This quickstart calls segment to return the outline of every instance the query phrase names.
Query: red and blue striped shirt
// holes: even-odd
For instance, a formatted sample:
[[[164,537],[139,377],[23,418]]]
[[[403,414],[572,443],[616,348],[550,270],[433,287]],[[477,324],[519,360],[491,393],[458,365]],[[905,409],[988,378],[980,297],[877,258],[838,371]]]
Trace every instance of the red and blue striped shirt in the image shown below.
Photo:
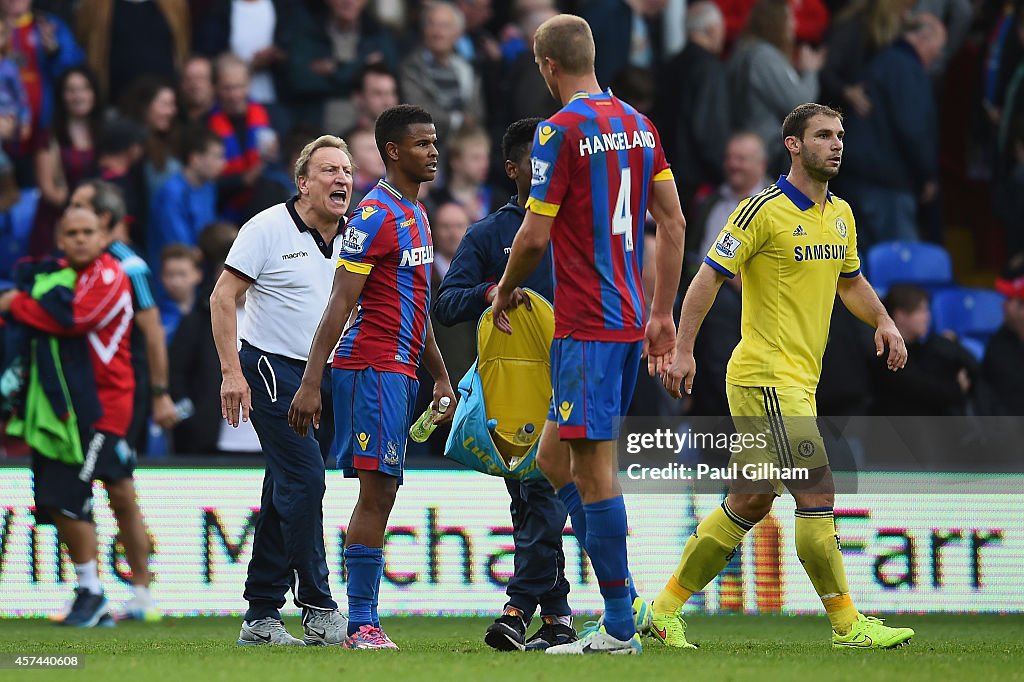
[[[380,180],[357,207],[344,232],[338,264],[351,272],[368,275],[358,302],[356,320],[343,334],[332,367],[343,369],[361,369],[372,367],[378,371],[402,373],[415,378],[427,331],[433,249],[430,229],[425,210],[420,202],[407,199],[385,180]]]
[[[587,340],[633,342],[644,338],[645,308],[641,277],[643,258],[643,230],[652,181],[673,179],[656,130],[650,121],[630,105],[609,94],[591,95],[581,92],[560,111],[537,127],[531,160],[533,175],[528,210],[554,218],[551,234],[554,264],[556,337]]]

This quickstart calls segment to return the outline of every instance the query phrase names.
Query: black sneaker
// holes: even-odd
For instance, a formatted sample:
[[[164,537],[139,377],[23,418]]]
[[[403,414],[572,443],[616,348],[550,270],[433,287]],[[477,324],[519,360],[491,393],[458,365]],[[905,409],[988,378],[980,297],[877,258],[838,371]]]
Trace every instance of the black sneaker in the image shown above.
[[[109,605],[104,594],[96,594],[82,588],[75,588],[76,596],[69,613],[60,624],[65,626],[76,627],[97,627],[109,611]]]
[[[525,643],[525,649],[529,651],[542,651],[552,647],[571,643],[577,641],[578,635],[572,627],[561,623],[551,617],[543,617],[543,622],[541,626]]]
[[[523,650],[526,630],[526,624],[520,610],[507,606],[502,615],[493,622],[487,629],[484,640],[487,645],[500,651],[508,651]]]

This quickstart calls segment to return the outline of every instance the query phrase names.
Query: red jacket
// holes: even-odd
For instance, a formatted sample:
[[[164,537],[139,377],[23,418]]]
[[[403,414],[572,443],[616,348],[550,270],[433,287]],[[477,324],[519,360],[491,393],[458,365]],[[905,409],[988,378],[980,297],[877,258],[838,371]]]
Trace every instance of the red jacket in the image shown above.
[[[829,13],[822,0],[789,0],[796,18],[796,37],[798,42],[817,44],[821,42],[829,25]],[[757,0],[715,0],[725,18],[727,43],[732,44],[745,28],[750,11]]]
[[[133,310],[129,279],[115,259],[107,253],[103,254],[78,274],[72,305],[73,321],[71,327],[66,327],[49,314],[36,300],[24,292],[17,294],[12,301],[11,313],[17,321],[44,332],[59,336],[87,336],[99,401],[103,414],[93,427],[121,436],[125,436],[132,418],[135,381],[131,363],[130,338],[132,326]]]

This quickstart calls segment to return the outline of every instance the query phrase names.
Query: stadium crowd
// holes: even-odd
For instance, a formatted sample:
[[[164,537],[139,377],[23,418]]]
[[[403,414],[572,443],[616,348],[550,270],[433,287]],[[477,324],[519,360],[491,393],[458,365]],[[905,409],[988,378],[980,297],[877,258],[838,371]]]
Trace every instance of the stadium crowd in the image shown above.
[[[319,0],[0,0],[0,279],[11,280],[16,261],[52,255],[56,222],[80,187],[93,187],[87,200],[132,247],[137,310],[156,309],[167,348],[167,367],[136,358],[136,412],[152,414],[151,426],[133,435],[140,453],[254,453],[260,450],[254,431],[227,427],[220,416],[220,368],[211,329],[209,294],[242,223],[295,193],[292,169],[303,145],[325,132],[345,138],[356,169],[352,209],[385,172],[372,133],[377,114],[401,101],[426,107],[436,124],[443,170],[420,192],[433,228],[435,292],[470,225],[506,203],[512,193],[499,151],[504,129],[521,118],[549,116],[558,110],[534,64],[531,43],[536,26],[560,11],[578,13],[590,23],[596,40],[598,81],[651,117],[658,127],[688,217],[684,287],[738,201],[763,189],[788,168],[778,129],[784,115],[803,101],[819,101],[844,111],[847,134],[842,173],[832,189],[853,204],[867,276],[874,281],[872,248],[899,239],[911,259],[916,241],[942,244],[967,203],[974,248],[989,264],[1009,262],[998,282],[997,318],[977,329],[942,328],[930,318],[953,278],[929,270],[909,284],[892,277],[884,302],[911,349],[906,373],[890,374],[876,361],[869,328],[837,305],[818,396],[819,413],[909,415],[1024,414],[1024,254],[1024,170],[1024,2],[997,0],[517,0],[513,1]],[[640,415],[726,415],[725,364],[740,335],[740,281],[729,281],[709,314],[695,351],[699,368],[692,400],[676,401],[642,371],[631,412]],[[475,357],[475,323],[444,327],[436,322],[437,340],[455,384]],[[149,333],[134,347],[138,354],[152,353]],[[645,260],[653,264],[654,234],[647,234]]]

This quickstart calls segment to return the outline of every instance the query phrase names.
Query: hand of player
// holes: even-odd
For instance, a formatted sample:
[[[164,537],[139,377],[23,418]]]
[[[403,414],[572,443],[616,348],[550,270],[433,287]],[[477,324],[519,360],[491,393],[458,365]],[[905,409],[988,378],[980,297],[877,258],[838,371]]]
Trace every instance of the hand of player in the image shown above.
[[[647,357],[649,375],[653,377],[662,375],[672,362],[675,354],[676,328],[672,314],[652,314],[646,326],[643,348],[643,355]]]
[[[157,425],[164,429],[170,429],[177,425],[180,421],[172,399],[169,394],[165,394],[155,397],[152,404],[152,418]]]
[[[661,375],[662,383],[673,398],[682,399],[682,393],[690,394],[696,370],[695,360],[692,351],[682,352],[677,351],[670,365]]]
[[[908,358],[908,353],[904,340],[891,319],[886,319],[881,322],[876,329],[874,337],[877,358],[882,356],[888,346],[889,351],[886,363],[889,370],[894,372],[904,367]]]
[[[299,436],[304,437],[308,434],[308,430],[311,422],[314,428],[319,428],[322,408],[319,386],[302,382],[295,394],[290,405],[288,413],[288,424]]]
[[[532,301],[522,288],[518,287],[513,290],[509,309],[513,309],[523,304],[527,310],[532,310]],[[487,302],[493,304],[497,291],[497,287],[492,287],[487,291],[486,298]]]
[[[221,397],[222,417],[234,427],[238,427],[240,412],[242,421],[248,421],[251,408],[251,398],[250,389],[242,374],[228,374],[223,377],[220,395]]]
[[[512,307],[512,303],[514,292],[508,293],[504,293],[499,287],[494,289],[494,298],[492,302],[493,324],[501,332],[511,335],[512,329],[509,318],[506,311]]]
[[[449,397],[449,406],[444,414],[437,414],[432,422],[435,424],[442,424],[451,421],[455,412],[456,400],[453,388],[448,380],[435,381],[431,407],[436,413],[440,399],[444,397]]]

